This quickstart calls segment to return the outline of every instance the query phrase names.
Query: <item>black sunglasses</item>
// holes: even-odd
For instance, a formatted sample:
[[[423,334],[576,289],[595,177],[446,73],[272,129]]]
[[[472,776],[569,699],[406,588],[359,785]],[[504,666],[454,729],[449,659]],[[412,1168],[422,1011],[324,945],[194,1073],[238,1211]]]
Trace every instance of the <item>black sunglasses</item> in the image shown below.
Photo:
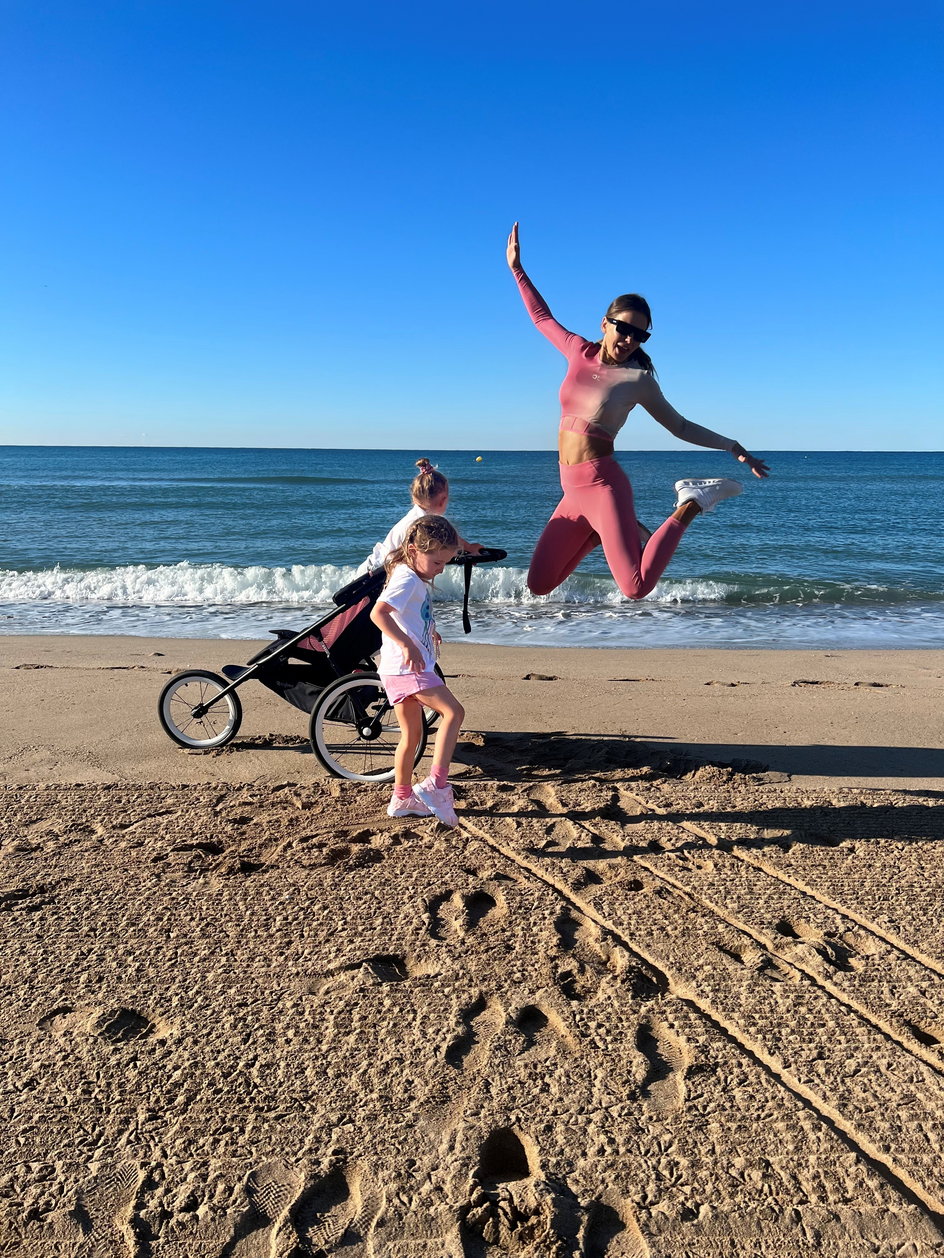
[[[613,326],[621,337],[634,339],[640,344],[645,342],[650,338],[651,332],[642,330],[630,323],[606,316],[606,321]]]

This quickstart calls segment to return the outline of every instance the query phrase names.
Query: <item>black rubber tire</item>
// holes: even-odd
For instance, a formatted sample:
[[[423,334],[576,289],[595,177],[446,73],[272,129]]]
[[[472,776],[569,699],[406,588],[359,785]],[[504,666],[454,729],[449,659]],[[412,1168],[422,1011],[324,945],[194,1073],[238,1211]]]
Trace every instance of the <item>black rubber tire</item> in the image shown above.
[[[357,673],[345,676],[326,687],[318,698],[310,719],[310,736],[312,747],[321,764],[333,775],[354,781],[380,783],[392,781],[394,777],[394,754],[400,735],[399,726],[377,673]],[[426,749],[427,729],[425,721],[413,764],[418,764]]]
[[[209,703],[213,697],[231,684],[224,678],[206,670],[192,670],[175,675],[161,691],[158,702],[158,715],[165,733],[180,746],[191,749],[212,749],[222,747],[234,737],[240,726],[242,718],[241,702],[233,690],[198,719],[192,715],[198,705]]]

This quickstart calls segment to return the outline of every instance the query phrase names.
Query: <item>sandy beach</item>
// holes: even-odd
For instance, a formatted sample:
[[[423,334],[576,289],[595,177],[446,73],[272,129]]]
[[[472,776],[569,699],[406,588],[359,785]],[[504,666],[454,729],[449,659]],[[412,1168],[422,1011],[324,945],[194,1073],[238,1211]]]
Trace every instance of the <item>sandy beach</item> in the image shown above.
[[[601,1258],[944,1254],[944,876],[937,846],[944,838],[944,651],[590,651],[447,645],[443,666],[468,715],[455,766],[460,829],[384,816],[388,790],[327,777],[308,746],[306,717],[255,684],[243,688],[244,723],[232,745],[214,752],[188,752],[169,742],[156,720],[157,693],[176,670],[244,662],[253,643],[170,639],[0,636],[0,739],[5,781],[0,818],[0,921],[5,998],[0,1033],[4,1159],[0,1175],[0,1254],[42,1258],[256,1258],[514,1255]]]

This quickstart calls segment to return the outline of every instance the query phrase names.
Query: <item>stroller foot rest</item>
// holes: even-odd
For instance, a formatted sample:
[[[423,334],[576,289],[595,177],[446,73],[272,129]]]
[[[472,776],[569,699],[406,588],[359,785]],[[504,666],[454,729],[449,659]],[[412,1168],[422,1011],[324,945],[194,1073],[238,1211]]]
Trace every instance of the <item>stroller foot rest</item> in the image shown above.
[[[244,666],[230,665],[223,665],[220,671],[229,681],[237,681],[246,673],[251,670]]]

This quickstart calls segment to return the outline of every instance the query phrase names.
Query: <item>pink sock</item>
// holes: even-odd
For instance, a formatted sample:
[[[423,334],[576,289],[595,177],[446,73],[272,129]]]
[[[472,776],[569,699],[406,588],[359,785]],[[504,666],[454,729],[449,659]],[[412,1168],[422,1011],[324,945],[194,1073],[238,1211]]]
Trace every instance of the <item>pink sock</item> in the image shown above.
[[[434,765],[431,770],[430,777],[436,789],[444,789],[448,784],[448,773],[440,767]]]
[[[401,800],[408,800],[412,793],[412,786],[407,785],[405,786],[395,786],[393,792],[394,799]]]

